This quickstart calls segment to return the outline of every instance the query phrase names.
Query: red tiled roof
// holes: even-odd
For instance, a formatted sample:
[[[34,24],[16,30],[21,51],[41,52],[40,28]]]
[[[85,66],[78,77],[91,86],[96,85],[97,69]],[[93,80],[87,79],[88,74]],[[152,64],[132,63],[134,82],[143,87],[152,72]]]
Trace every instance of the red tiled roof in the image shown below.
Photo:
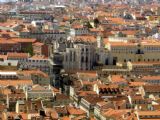
[[[32,80],[0,80],[0,86],[15,86],[15,87],[19,85],[33,85],[33,84]]]
[[[144,76],[140,79],[147,80],[160,80],[160,76]]]
[[[45,73],[39,70],[24,70],[22,71],[18,71],[19,74],[22,74],[27,75],[25,74],[31,75],[29,74],[33,75],[31,74],[36,75],[37,75],[47,78],[49,78],[49,76]]]
[[[91,42],[96,42],[96,38],[95,37],[90,35],[85,35],[87,36],[83,35],[85,36],[76,36],[75,39],[78,40],[86,41]]]
[[[11,52],[7,53],[7,57],[10,58],[29,58],[29,54],[27,53],[9,53]]]
[[[44,44],[45,43],[37,42],[32,45],[37,46],[43,46]]]
[[[23,38],[11,38],[12,41],[23,43],[32,43],[36,42],[36,39],[31,39],[27,38],[29,39]]]
[[[145,82],[131,82],[130,81],[129,86],[135,87],[147,85],[146,84]]]
[[[38,60],[44,60],[49,58],[41,55],[35,55],[31,57],[31,59]]]
[[[70,115],[85,115],[86,113],[86,112],[78,108],[76,108],[68,106],[67,109]]]
[[[138,111],[138,115],[141,116],[155,116],[153,115],[157,116],[160,116],[160,112],[158,111]]]
[[[62,120],[71,120],[68,116],[64,116],[63,118],[62,116]]]
[[[118,75],[113,75],[112,74],[111,79],[113,83],[122,82],[127,82],[122,76]]]

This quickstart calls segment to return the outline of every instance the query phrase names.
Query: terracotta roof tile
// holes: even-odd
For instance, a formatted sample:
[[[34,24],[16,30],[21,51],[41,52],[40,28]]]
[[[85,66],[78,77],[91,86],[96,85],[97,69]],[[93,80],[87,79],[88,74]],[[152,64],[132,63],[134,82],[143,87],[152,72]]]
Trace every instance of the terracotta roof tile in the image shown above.
[[[86,96],[91,95],[96,95],[98,94],[94,91],[78,91],[78,96],[82,96],[80,97],[84,96],[82,97]]]
[[[0,59],[7,60],[7,55],[0,55]]]
[[[157,115],[158,115],[159,117],[160,113],[159,111],[138,111],[138,115],[141,116],[147,116],[145,115],[150,116],[154,115],[152,116]]]
[[[129,86],[133,87],[137,87],[146,85],[146,83],[144,82],[131,82],[130,81]]]
[[[14,87],[21,85],[33,85],[33,84],[32,80],[0,80],[0,86],[16,86]]]
[[[49,58],[41,55],[35,55],[31,57],[31,59],[38,60],[47,60]]]
[[[70,115],[86,115],[86,112],[78,108],[73,108],[75,107],[68,106],[67,109]]]
[[[94,105],[98,102],[100,102],[104,100],[100,97],[93,95],[95,96],[87,96],[82,99],[84,99],[91,104]]]
[[[160,76],[144,76],[140,79],[145,80],[160,80]]]
[[[77,72],[77,75],[82,76],[95,77],[97,77],[97,72],[95,71],[88,71],[84,72]]]
[[[37,46],[43,46],[45,44],[40,42],[36,42],[32,45]]]
[[[47,78],[49,78],[49,76],[45,73],[39,70],[22,70],[24,71],[20,71],[16,72],[19,74],[30,75],[37,75]]]
[[[29,58],[29,54],[27,53],[9,53],[11,52],[7,53],[7,57],[10,58]]]
[[[36,42],[36,39],[31,39],[27,38],[29,39],[23,38],[11,38],[11,40],[16,42],[23,43],[32,43]]]
[[[95,37],[90,35],[85,35],[87,36],[83,35],[85,36],[76,36],[75,39],[78,40],[86,41],[87,43],[87,41],[90,42],[96,42],[96,38]]]
[[[122,82],[127,82],[126,79],[125,80],[122,76],[118,75],[113,75],[112,74],[111,79],[113,83]]]
[[[65,116],[60,119],[62,120],[72,120],[67,116]]]

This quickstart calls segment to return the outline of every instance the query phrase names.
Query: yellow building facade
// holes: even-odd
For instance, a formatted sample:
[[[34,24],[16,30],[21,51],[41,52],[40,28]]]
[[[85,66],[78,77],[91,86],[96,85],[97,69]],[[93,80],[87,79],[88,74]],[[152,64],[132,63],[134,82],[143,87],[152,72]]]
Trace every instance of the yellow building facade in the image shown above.
[[[107,49],[108,47],[110,55],[109,58],[109,62],[110,60],[109,64],[116,64],[117,62],[121,62],[121,63],[129,61],[134,62],[153,62],[158,61],[156,62],[160,61],[160,42],[148,42],[134,43],[116,42],[112,42],[111,44],[111,42],[107,44]]]

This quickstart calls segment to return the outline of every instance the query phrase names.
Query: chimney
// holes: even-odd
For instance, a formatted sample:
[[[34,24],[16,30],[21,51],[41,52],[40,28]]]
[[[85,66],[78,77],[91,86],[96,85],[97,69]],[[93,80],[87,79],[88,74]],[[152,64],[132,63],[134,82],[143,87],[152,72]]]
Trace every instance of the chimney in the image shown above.
[[[62,88],[59,88],[59,91],[61,95],[62,93]]]
[[[7,108],[9,108],[9,98],[7,93],[6,105],[7,103]]]

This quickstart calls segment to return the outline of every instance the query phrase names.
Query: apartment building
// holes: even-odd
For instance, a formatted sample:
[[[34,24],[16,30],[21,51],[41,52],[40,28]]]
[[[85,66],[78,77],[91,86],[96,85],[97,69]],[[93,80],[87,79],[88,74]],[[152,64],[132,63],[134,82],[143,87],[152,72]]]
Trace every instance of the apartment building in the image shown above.
[[[48,75],[52,75],[53,65],[54,65],[53,61],[46,57],[38,55],[34,55],[36,56],[32,56],[31,59],[30,57],[26,63],[28,66],[26,66],[30,69],[38,69],[48,74]]]
[[[33,85],[32,88],[28,88],[25,92],[26,96],[26,99],[52,99],[54,97],[52,89],[48,86],[45,87],[44,85],[44,87],[39,85]]]
[[[45,31],[23,31],[19,33],[19,36],[22,38],[36,38],[40,40],[45,40],[50,39],[59,40],[64,38],[64,40],[67,36],[66,32],[62,31],[47,30],[43,30]]]
[[[21,44],[14,41],[10,41],[9,39],[5,38],[0,38],[0,53],[3,54],[7,54],[7,52],[20,52],[21,50]]]
[[[73,26],[70,30],[70,35],[74,36],[87,35],[89,34],[89,29],[86,27],[80,25],[77,25]]]

